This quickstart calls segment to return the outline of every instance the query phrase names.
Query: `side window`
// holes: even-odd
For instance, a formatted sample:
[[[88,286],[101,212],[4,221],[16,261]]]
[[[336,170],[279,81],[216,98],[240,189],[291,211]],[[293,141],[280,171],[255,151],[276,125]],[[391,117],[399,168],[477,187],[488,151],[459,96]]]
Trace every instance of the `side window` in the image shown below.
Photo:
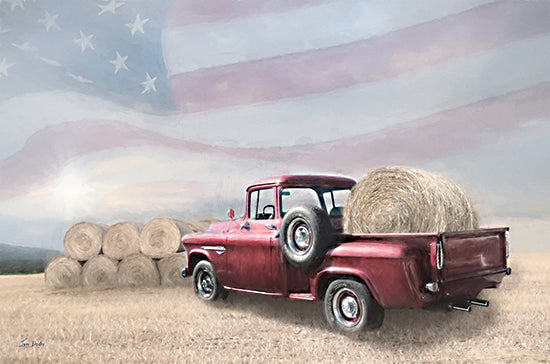
[[[255,190],[250,192],[249,199],[249,218],[255,220],[260,220],[271,219],[275,218],[275,205],[274,200],[275,192],[273,188],[265,189]]]

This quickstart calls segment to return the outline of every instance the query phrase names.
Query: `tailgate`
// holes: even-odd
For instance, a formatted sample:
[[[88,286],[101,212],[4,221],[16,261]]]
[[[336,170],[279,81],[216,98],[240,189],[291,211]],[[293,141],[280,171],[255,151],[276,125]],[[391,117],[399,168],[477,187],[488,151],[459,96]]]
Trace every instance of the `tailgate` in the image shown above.
[[[443,250],[443,265],[441,273],[443,280],[447,282],[462,279],[473,278],[505,271],[507,267],[507,234],[508,228],[500,228],[496,229],[482,229],[474,231],[446,233],[439,234]]]

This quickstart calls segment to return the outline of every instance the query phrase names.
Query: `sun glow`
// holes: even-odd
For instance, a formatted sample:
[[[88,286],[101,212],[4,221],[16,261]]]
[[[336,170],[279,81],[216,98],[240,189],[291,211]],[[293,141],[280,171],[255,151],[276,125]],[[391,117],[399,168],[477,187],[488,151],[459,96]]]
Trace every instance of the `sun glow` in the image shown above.
[[[88,204],[87,202],[89,193],[92,192],[92,188],[88,185],[81,175],[74,173],[68,173],[60,176],[56,182],[54,190],[55,198],[60,204],[62,209],[66,215],[72,215],[79,211],[85,210]]]

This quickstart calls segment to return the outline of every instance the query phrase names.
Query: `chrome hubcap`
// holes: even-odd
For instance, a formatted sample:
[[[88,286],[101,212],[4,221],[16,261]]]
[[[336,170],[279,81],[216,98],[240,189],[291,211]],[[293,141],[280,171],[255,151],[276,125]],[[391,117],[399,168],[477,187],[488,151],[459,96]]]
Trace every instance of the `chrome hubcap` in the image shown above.
[[[361,308],[359,300],[352,290],[345,288],[341,288],[335,295],[332,302],[332,309],[334,316],[338,322],[340,324],[346,327],[351,327],[356,326],[359,322],[361,315]]]
[[[198,283],[198,289],[201,295],[205,297],[207,297],[211,295],[213,290],[213,284],[212,280],[210,276],[207,272],[201,272],[199,276]]]
[[[305,255],[311,247],[311,241],[312,237],[311,232],[308,225],[306,221],[300,218],[293,221],[288,228],[287,237],[288,244],[287,245],[292,251],[295,255]]]
[[[299,226],[296,230],[294,235],[294,239],[298,248],[301,250],[305,250],[309,247],[310,236],[309,232],[307,228],[303,226]]]
[[[349,319],[352,319],[356,317],[358,312],[358,308],[357,301],[353,298],[349,296],[348,296],[341,300],[341,310],[344,316]]]

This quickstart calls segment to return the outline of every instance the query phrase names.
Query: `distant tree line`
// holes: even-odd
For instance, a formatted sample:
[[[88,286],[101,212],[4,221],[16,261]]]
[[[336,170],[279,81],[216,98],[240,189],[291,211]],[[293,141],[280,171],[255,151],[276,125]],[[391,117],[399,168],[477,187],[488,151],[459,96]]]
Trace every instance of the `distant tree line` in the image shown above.
[[[16,246],[7,244],[0,244],[0,275],[13,274],[26,274],[43,273],[45,268],[50,260],[54,257],[63,253],[56,250]]]

